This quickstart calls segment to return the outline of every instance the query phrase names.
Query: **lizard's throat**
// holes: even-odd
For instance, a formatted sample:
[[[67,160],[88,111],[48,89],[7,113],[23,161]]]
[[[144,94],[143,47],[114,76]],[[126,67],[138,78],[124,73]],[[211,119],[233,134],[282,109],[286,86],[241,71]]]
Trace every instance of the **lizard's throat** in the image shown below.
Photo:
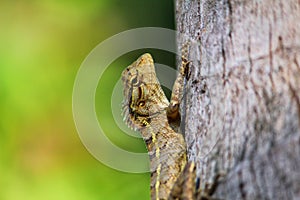
[[[167,134],[172,131],[168,123],[168,121],[165,113],[159,113],[155,115],[155,116],[147,118],[145,125],[140,128],[139,130],[147,146],[147,148],[149,144],[154,143],[156,142],[158,135],[163,135]]]

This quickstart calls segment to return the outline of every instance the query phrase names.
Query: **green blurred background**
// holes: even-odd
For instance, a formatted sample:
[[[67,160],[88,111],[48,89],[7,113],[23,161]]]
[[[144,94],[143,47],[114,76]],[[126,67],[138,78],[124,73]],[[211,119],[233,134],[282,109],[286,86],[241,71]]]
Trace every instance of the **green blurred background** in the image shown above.
[[[149,174],[132,174],[120,172],[107,167],[92,157],[82,144],[76,131],[72,116],[72,95],[73,83],[78,69],[85,58],[92,49],[102,41],[120,32],[131,28],[152,26],[169,28],[174,29],[174,6],[172,0],[90,0],[86,1],[74,0],[41,0],[15,1],[0,1],[0,112],[1,116],[0,125],[0,200],[19,200],[51,199],[60,200],[70,199],[74,200],[89,199],[149,199]],[[142,140],[124,135],[115,124],[111,113],[110,102],[111,92],[123,69],[136,58],[139,52],[133,52],[122,57],[110,66],[101,80],[96,95],[96,102],[97,110],[102,111],[97,114],[107,132],[113,133],[109,137],[117,144],[123,148],[140,152],[145,152],[145,146]],[[165,64],[174,65],[173,56],[165,52],[151,51],[156,59]]]

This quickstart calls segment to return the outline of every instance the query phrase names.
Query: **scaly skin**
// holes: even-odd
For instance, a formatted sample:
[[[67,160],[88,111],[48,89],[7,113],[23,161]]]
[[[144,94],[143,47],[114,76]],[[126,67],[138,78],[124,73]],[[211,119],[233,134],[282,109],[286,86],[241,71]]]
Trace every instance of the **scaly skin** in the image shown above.
[[[123,71],[122,75],[122,79],[124,86],[124,94],[123,111],[124,119],[128,126],[135,130],[139,130],[147,146],[148,152],[150,159],[151,183],[151,200],[168,199],[177,199],[171,193],[172,189],[174,185],[187,163],[186,152],[186,145],[183,136],[172,129],[169,122],[179,121],[179,104],[182,93],[183,77],[186,70],[182,67],[180,73],[175,83],[171,99],[171,103],[169,103],[157,79],[154,66],[153,60],[150,54],[146,53],[140,57]]]

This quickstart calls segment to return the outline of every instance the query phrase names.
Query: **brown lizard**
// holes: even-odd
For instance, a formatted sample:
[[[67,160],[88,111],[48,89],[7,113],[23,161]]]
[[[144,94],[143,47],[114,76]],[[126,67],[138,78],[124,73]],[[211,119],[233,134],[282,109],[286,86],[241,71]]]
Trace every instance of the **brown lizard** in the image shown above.
[[[123,71],[122,78],[124,89],[123,113],[126,124],[133,129],[140,131],[147,147],[150,160],[151,184],[151,200],[174,199],[184,199],[188,200],[201,199],[208,199],[201,195],[195,196],[200,192],[196,192],[195,179],[196,181],[195,166],[192,162],[187,163],[186,148],[185,141],[182,134],[178,133],[180,120],[179,105],[181,101],[183,90],[183,82],[190,62],[183,56],[179,74],[174,84],[170,102],[170,104],[164,93],[157,78],[153,60],[150,54],[146,53],[140,57]]]
[[[153,60],[150,54],[146,53],[124,70],[122,76],[124,87],[124,93],[123,112],[127,125],[132,128],[140,131],[147,147],[150,158],[151,184],[151,198],[156,200],[159,199],[168,199],[172,189],[176,181],[186,165],[187,160],[186,155],[186,145],[182,134],[177,133],[169,124],[170,121],[179,121],[179,105],[182,94],[182,86],[187,64],[182,65],[179,75],[174,85],[173,91],[170,104],[166,97],[157,79]],[[174,127],[177,123],[172,123]]]

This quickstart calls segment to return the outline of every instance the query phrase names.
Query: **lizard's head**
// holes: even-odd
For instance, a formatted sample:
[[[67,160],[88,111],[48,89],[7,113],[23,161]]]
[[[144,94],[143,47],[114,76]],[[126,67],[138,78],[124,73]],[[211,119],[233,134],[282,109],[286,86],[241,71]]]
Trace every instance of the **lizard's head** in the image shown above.
[[[155,71],[153,59],[149,53],[146,53],[141,56],[134,62],[124,70],[122,74],[122,78],[124,89],[123,112],[124,120],[128,126],[134,129],[139,129],[144,126],[150,123],[151,119],[161,113],[168,105],[168,101],[157,79]]]

